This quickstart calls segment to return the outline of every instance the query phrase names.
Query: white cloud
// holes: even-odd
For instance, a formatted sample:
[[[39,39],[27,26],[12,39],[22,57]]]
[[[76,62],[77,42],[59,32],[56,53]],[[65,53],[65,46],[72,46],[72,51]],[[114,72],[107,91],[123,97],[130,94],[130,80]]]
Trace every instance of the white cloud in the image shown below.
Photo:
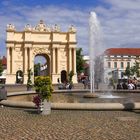
[[[62,31],[66,32],[67,31],[69,26],[72,24],[77,27],[77,34],[78,46],[81,47],[86,48],[89,46],[86,46],[88,32],[87,28],[88,30],[88,12],[80,11],[82,10],[72,9],[74,10],[67,9],[63,7],[45,6],[38,6],[33,8],[25,6],[23,7],[17,7],[10,5],[8,8],[9,11],[3,10],[2,14],[0,14],[0,21],[4,21],[0,23],[0,31],[4,33],[6,28],[6,25],[9,23],[13,23],[16,27],[17,30],[23,30],[25,25],[28,23],[32,25],[32,27],[38,24],[39,20],[42,19],[43,19],[46,24],[50,26],[54,26],[55,23],[59,24],[62,30]],[[4,34],[0,36],[0,41],[3,43],[6,38],[6,34]]]
[[[140,8],[140,0],[104,0],[109,3],[114,7],[125,10],[139,10]]]
[[[32,25],[33,26],[37,25],[40,19],[43,19],[48,26],[52,26],[56,23],[60,25],[62,30],[63,31],[67,31],[68,27],[72,24],[76,26],[77,30],[77,35],[78,47],[82,47],[86,55],[88,52],[88,32],[89,26],[88,28],[89,13],[89,9],[95,11],[96,11],[97,14],[100,21],[104,37],[104,44],[103,49],[113,47],[139,47],[140,45],[140,5],[140,0],[106,0],[104,1],[108,6],[101,5],[97,7],[92,6],[87,9],[88,8],[83,9],[77,8],[72,9],[63,7],[53,6],[35,6],[37,7],[23,6],[15,7],[15,6],[8,3],[4,3],[5,7],[1,9],[0,14],[0,33],[1,31],[0,38],[0,54],[6,54],[5,48],[5,44],[4,44],[6,37],[6,25],[9,23],[14,23],[18,31],[19,30],[23,30],[24,26],[28,23]]]
[[[140,6],[140,0],[105,0],[109,6],[109,8],[108,9],[100,6],[101,7],[96,7],[96,10],[99,15],[100,15],[100,19],[104,34],[104,38],[106,46],[107,47],[140,47]]]

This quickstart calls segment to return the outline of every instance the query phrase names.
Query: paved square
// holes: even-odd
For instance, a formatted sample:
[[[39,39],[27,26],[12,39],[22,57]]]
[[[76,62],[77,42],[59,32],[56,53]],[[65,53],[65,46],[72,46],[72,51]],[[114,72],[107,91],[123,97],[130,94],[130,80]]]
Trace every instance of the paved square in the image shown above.
[[[26,110],[21,110],[10,108],[5,107],[0,109],[0,123],[1,121],[0,130],[0,140],[140,140],[140,111],[133,112],[119,111],[83,111],[61,110],[52,110],[51,115],[45,116],[39,115],[36,111]],[[123,121],[121,120],[122,116],[124,118],[130,118]],[[134,121],[132,118],[138,118]]]

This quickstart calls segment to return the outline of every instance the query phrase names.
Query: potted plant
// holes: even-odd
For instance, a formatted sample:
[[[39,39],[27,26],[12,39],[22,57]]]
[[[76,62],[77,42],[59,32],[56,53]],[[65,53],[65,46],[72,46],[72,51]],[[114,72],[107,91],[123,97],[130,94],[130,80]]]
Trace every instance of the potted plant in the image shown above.
[[[53,90],[51,80],[49,76],[39,76],[35,78],[35,82],[34,83],[35,89],[38,95],[37,95],[40,99],[40,106],[42,107],[43,105],[43,109],[42,108],[40,108],[42,112],[42,114],[50,114],[51,112],[51,105],[50,101],[51,95]]]
[[[27,91],[31,91],[33,86],[33,84],[31,80],[32,73],[31,69],[28,70],[28,74],[27,87]]]

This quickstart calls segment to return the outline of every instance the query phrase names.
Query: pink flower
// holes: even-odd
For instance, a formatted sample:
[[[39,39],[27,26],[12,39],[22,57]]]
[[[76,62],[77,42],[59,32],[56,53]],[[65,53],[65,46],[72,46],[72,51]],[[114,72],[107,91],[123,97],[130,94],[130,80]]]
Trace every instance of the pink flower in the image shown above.
[[[39,107],[41,102],[41,99],[39,95],[35,96],[33,98],[33,104],[34,102],[36,106]]]

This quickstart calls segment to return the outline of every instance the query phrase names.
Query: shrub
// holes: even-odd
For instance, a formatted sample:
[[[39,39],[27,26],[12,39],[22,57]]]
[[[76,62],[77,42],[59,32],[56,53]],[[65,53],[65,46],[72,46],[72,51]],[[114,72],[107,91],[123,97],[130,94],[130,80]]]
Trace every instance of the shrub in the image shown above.
[[[52,84],[51,80],[49,76],[37,76],[35,79],[34,85],[35,87],[36,92],[38,93],[42,101],[44,101],[46,99],[48,101],[49,101],[53,90],[52,85]]]
[[[73,71],[70,71],[69,75],[68,73],[69,78],[69,80],[68,78],[69,83],[73,83],[72,80],[74,73]]]

